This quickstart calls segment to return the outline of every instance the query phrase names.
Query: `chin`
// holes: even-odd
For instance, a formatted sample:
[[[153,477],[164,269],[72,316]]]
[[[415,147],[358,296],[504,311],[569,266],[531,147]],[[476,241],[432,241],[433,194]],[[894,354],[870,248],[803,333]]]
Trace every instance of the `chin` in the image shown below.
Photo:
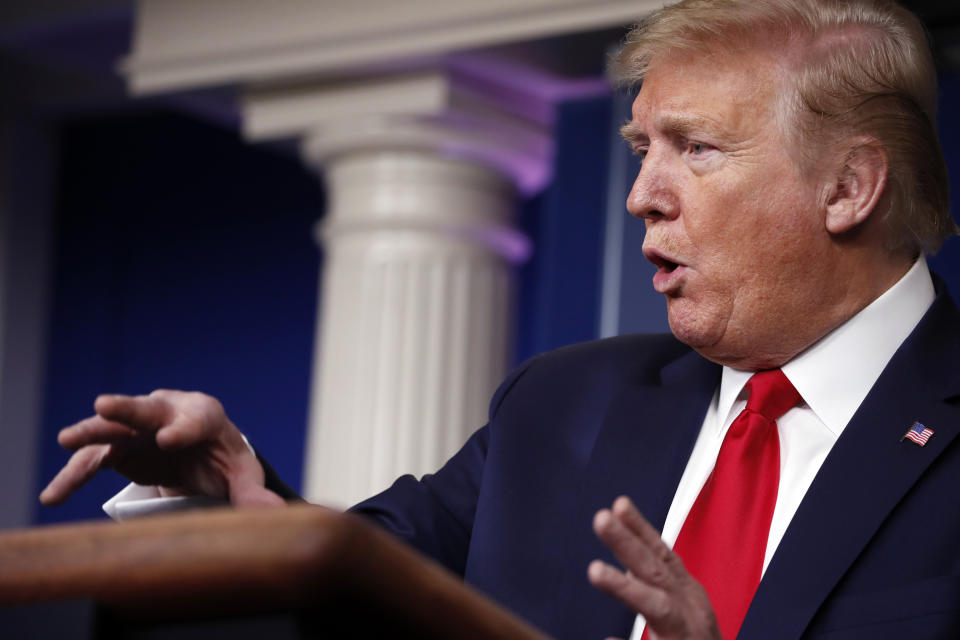
[[[671,331],[676,338],[699,353],[703,357],[715,363],[736,368],[740,368],[750,360],[750,355],[743,353],[728,341],[724,339],[725,335],[726,323],[713,318],[700,315],[675,313],[671,311],[668,318]]]
[[[726,325],[722,314],[714,312],[710,313],[711,309],[702,303],[696,303],[687,297],[679,296],[673,298],[667,297],[667,308],[670,330],[677,339],[696,350],[707,349],[717,344],[722,339]]]
[[[674,336],[680,341],[709,358],[708,351],[717,344],[717,337],[711,331],[704,331],[703,327],[694,322],[687,322],[679,319],[675,319],[672,313],[669,317],[669,323],[670,329]]]

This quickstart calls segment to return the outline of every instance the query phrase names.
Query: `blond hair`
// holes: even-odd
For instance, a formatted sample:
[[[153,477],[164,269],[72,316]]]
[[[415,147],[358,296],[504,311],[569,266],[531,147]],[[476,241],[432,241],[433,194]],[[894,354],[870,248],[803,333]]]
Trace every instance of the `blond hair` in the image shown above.
[[[891,251],[934,252],[958,229],[949,213],[949,179],[936,131],[936,72],[923,26],[913,14],[890,0],[684,0],[653,13],[634,28],[611,62],[611,74],[619,84],[639,84],[654,59],[667,60],[666,53],[699,55],[716,50],[731,52],[776,49],[793,73],[795,94],[785,97],[793,127],[784,133],[793,137],[800,166],[811,166],[830,141],[857,136],[871,137],[885,150],[889,161],[886,195],[887,246]]]

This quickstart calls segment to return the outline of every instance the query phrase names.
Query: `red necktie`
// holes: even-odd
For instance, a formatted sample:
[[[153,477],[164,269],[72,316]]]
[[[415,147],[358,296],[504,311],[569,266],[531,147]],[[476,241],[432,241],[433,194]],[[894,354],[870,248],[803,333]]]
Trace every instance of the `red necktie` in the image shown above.
[[[770,525],[776,502],[779,480],[779,437],[775,421],[801,400],[799,394],[780,369],[755,373],[746,384],[749,395],[746,407],[732,423],[721,446],[715,466],[687,516],[674,547],[689,573],[703,585],[708,594],[724,640],[733,640],[738,632],[760,581]]]

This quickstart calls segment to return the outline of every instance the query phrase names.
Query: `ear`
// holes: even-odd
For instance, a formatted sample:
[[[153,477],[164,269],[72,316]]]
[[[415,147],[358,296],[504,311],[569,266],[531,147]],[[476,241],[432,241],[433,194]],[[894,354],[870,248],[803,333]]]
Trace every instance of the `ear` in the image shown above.
[[[827,203],[825,221],[826,229],[833,234],[845,233],[863,223],[876,208],[885,188],[889,170],[889,161],[886,151],[872,138],[856,139],[834,179]]]

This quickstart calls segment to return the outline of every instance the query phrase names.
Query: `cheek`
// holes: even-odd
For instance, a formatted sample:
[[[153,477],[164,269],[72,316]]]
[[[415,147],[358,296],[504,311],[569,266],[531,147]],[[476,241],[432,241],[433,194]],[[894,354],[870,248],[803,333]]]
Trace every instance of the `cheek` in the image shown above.
[[[740,177],[717,176],[709,179],[701,179],[700,184],[692,184],[687,192],[693,196],[686,209],[687,215],[682,217],[686,233],[703,255],[712,255],[725,250],[727,245],[734,244],[737,238],[742,238],[744,234],[752,234],[759,221],[758,214],[762,211],[761,196],[755,190],[747,188]]]
[[[781,186],[758,189],[729,188],[717,190],[709,205],[710,214],[688,225],[688,234],[703,258],[722,271],[731,271],[729,275],[749,278],[752,272],[765,270],[764,265],[779,264],[796,260],[817,234],[816,207],[810,197],[797,185],[782,181]],[[766,181],[758,181],[759,184],[778,184],[772,177]]]

